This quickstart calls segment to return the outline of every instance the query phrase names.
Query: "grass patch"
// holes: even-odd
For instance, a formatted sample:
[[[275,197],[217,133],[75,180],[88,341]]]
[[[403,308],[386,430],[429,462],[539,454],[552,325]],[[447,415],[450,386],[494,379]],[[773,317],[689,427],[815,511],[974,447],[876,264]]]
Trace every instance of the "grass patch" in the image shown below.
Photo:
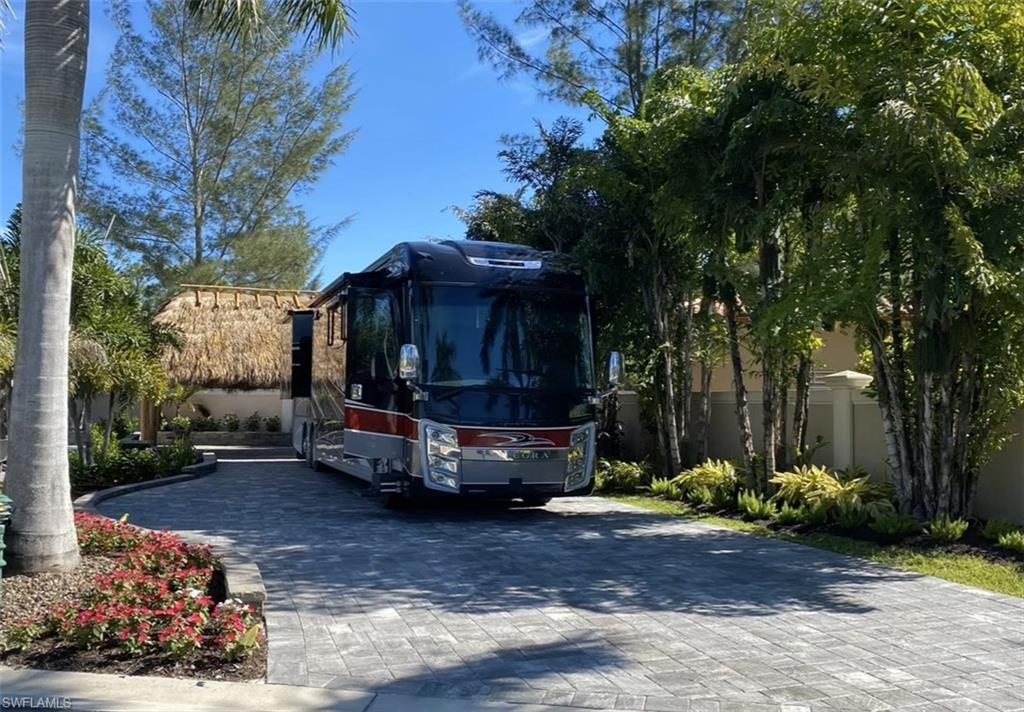
[[[1007,562],[992,561],[982,556],[945,550],[941,546],[927,547],[898,544],[885,545],[825,532],[796,533],[785,530],[774,530],[762,523],[746,521],[695,511],[683,503],[668,501],[640,495],[612,495],[607,498],[671,516],[684,517],[763,537],[788,541],[867,560],[877,563],[1013,596],[1024,598],[1024,566]]]

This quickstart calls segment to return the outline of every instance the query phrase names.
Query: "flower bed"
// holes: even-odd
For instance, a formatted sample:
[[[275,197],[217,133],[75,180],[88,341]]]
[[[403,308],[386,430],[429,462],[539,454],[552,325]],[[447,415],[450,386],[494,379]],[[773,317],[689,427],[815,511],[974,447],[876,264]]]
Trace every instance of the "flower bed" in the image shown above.
[[[18,622],[4,631],[5,649],[0,660],[9,665],[40,668],[237,679],[262,678],[265,662],[262,650],[262,622],[253,609],[237,601],[223,600],[221,579],[209,547],[188,545],[175,534],[149,531],[99,516],[77,513],[76,522],[82,555],[112,557],[115,565],[92,578],[91,587],[81,591],[73,600],[56,604],[44,615]]]

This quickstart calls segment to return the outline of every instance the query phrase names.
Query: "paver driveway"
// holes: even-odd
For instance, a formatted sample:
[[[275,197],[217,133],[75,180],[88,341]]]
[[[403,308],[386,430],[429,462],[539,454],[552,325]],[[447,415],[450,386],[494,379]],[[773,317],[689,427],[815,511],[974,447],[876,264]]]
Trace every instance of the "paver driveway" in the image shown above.
[[[312,472],[296,461],[225,462],[208,478],[129,494],[100,505],[106,514],[130,513],[132,521],[146,526],[198,531],[225,539],[259,563],[268,590],[269,681],[435,696],[482,697],[607,709],[694,710],[923,709],[952,710],[1024,709],[1024,601],[867,564],[820,551],[664,517],[597,498],[560,500],[542,510],[421,507],[401,512],[389,511],[341,474]]]

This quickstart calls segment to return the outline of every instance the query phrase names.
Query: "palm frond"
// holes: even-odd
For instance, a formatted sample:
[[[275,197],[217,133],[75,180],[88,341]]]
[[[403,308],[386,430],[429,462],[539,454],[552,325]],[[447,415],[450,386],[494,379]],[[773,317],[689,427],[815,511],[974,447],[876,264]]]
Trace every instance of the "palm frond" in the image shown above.
[[[315,46],[319,50],[329,47],[333,49],[340,45],[345,36],[351,33],[351,8],[340,0],[276,0],[265,9],[262,0],[188,0],[189,15],[207,21],[214,31],[235,40],[259,33],[265,25],[264,15],[267,10],[280,15],[288,24],[297,30],[305,33],[307,43]]]

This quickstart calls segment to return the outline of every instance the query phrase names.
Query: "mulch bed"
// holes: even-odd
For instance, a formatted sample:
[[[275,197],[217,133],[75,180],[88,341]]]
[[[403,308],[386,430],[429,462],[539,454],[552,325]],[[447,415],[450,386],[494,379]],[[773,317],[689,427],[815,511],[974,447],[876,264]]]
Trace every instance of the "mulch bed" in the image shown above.
[[[100,555],[84,555],[80,566],[68,573],[47,573],[30,576],[3,574],[2,583],[3,592],[0,601],[0,644],[8,627],[22,621],[41,617],[57,604],[71,602],[77,597],[78,593],[90,587],[95,576],[113,571],[116,558]]]
[[[246,658],[235,662],[226,662],[217,651],[204,650],[186,661],[176,661],[159,652],[142,655],[129,655],[110,649],[83,650],[66,647],[51,637],[38,640],[21,650],[6,650],[0,653],[0,662],[10,667],[53,670],[203,679],[223,681],[248,681],[264,679],[266,672],[266,643]],[[0,648],[4,647],[4,632],[13,624],[41,616],[58,604],[71,602],[83,591],[91,587],[94,576],[111,572],[117,563],[115,556],[83,555],[81,565],[72,572],[3,576],[3,595],[0,601]],[[209,592],[217,600],[224,600],[223,577],[215,572]]]
[[[32,644],[23,650],[0,654],[0,662],[10,667],[70,671],[201,679],[223,681],[250,681],[263,679],[266,671],[266,654],[264,646],[245,659],[232,663],[226,662],[215,652],[203,652],[185,662],[174,661],[159,653],[152,653],[141,656],[120,654],[108,649],[90,650],[76,650],[57,644],[51,639],[43,639]]]

